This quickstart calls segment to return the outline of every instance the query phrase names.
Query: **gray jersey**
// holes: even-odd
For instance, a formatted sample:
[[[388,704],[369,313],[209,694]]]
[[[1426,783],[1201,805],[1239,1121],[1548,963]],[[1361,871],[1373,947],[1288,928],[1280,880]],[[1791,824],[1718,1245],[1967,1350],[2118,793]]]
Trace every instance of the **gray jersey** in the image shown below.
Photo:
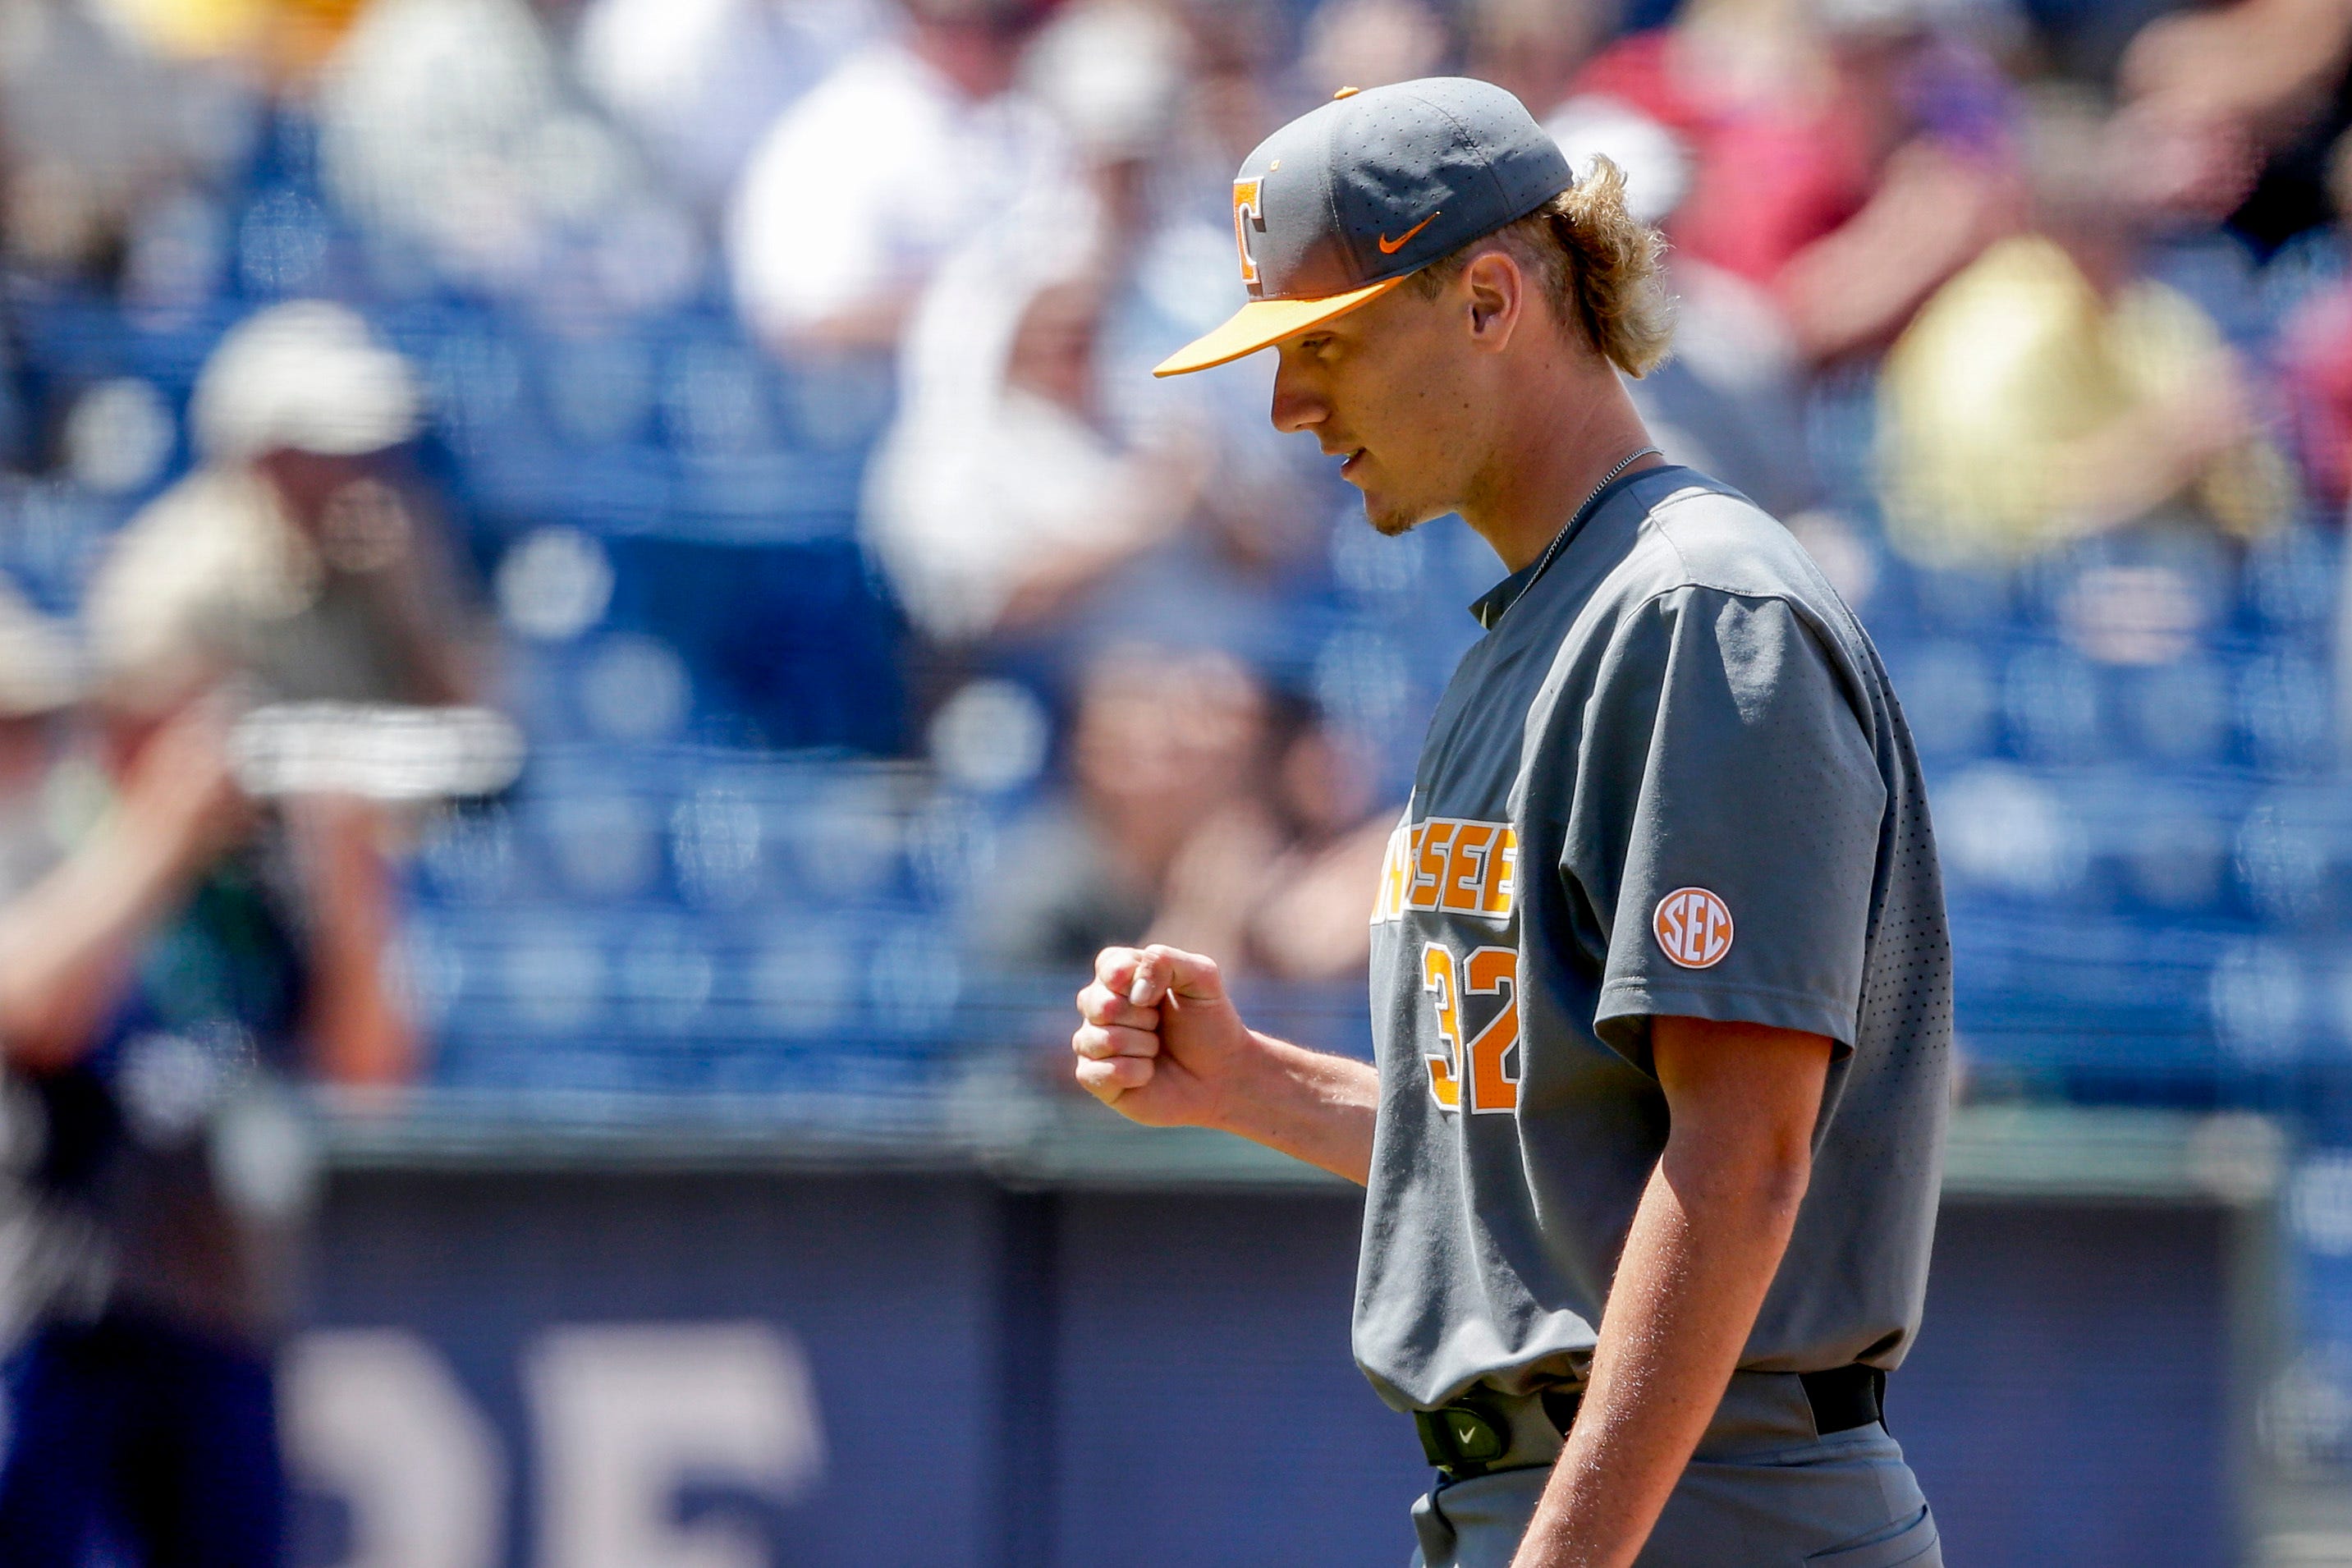
[[[1949,1076],[1950,984],[1945,912],[1923,787],[1906,728],[1875,651],[1846,606],[1785,530],[1743,498],[1686,468],[1664,467],[1616,482],[1544,571],[1516,574],[1475,607],[1489,633],[1465,656],[1433,718],[1406,815],[1391,842],[1374,914],[1372,1011],[1381,1086],[1353,1324],[1359,1364],[1392,1405],[1434,1407],[1480,1381],[1511,1393],[1582,1381],[1620,1249],[1667,1134],[1668,1111],[1648,1056],[1648,1018],[1677,1014],[1814,1032],[1838,1041],[1815,1135],[1812,1182],[1740,1365],[1786,1373],[1901,1361],[1919,1321],[1937,1194]]]

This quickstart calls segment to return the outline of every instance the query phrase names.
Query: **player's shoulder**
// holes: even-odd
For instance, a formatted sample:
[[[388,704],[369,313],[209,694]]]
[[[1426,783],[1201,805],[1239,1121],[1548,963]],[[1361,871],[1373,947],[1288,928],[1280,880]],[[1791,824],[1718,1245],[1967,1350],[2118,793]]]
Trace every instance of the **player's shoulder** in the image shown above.
[[[1784,601],[1818,624],[1834,625],[1846,619],[1834,589],[1786,527],[1738,490],[1687,467],[1667,466],[1643,473],[1627,489],[1622,526],[1629,534],[1624,553],[1609,577],[1607,594],[1623,610],[1649,601],[1696,593]]]

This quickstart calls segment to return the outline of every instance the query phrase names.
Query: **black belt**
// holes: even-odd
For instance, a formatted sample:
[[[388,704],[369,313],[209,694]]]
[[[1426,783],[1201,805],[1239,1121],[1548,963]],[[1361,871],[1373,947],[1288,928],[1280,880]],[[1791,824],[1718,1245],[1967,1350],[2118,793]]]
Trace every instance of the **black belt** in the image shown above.
[[[1428,1462],[1457,1480],[1482,1474],[1510,1449],[1513,1441],[1509,1418],[1495,1401],[1473,1394],[1436,1410],[1412,1413]],[[1817,1435],[1823,1436],[1884,1421],[1885,1373],[1877,1368],[1856,1364],[1798,1374],[1811,1410]],[[1582,1399],[1581,1389],[1548,1389],[1538,1394],[1536,1404],[1563,1442],[1572,1426]]]
[[[1799,1374],[1814,1416],[1817,1434],[1823,1436],[1884,1421],[1885,1370],[1855,1363],[1847,1366]]]

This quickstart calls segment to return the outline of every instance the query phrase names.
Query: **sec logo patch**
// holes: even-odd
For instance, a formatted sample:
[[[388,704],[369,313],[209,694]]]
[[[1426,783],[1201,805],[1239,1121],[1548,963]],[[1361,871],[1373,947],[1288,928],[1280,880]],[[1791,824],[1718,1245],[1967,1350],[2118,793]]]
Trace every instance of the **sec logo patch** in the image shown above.
[[[1668,893],[1655,907],[1653,922],[1654,934],[1664,954],[1679,966],[1694,969],[1712,967],[1728,952],[1735,936],[1732,916],[1725,902],[1710,890],[1697,887],[1685,887]]]

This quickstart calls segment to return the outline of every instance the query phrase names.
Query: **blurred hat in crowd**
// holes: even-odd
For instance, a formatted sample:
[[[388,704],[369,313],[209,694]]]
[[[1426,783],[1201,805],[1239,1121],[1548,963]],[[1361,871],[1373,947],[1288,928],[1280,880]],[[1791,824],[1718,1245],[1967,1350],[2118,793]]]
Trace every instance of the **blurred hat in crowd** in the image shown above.
[[[918,26],[983,27],[1006,37],[1014,36],[1043,22],[1054,0],[898,0],[901,8]]]
[[[1189,42],[1181,28],[1161,12],[1127,0],[1107,0],[1068,10],[1053,22],[1030,50],[1025,73],[1031,89],[1083,151],[1101,159],[1140,158],[1155,153],[1172,125],[1187,78]]]
[[[73,642],[56,621],[35,609],[8,584],[0,580],[0,721],[28,718],[69,707],[81,696],[84,683],[81,661]]]
[[[2023,18],[2023,8],[2014,0],[1811,0],[1810,10],[1813,24],[1830,37],[1849,39],[1894,38],[1937,32],[1983,39],[2011,38]]]
[[[357,456],[382,450],[411,439],[420,428],[421,399],[406,360],[375,342],[362,319],[346,308],[321,301],[295,301],[270,307],[247,319],[225,336],[201,374],[193,397],[192,420],[198,446],[208,460],[230,463],[288,449],[333,456]]]
[[[1444,60],[1449,43],[1444,22],[1423,0],[1324,0],[1307,20],[1299,68],[1310,88],[1320,95],[1349,86],[1370,89],[1428,77]]]

